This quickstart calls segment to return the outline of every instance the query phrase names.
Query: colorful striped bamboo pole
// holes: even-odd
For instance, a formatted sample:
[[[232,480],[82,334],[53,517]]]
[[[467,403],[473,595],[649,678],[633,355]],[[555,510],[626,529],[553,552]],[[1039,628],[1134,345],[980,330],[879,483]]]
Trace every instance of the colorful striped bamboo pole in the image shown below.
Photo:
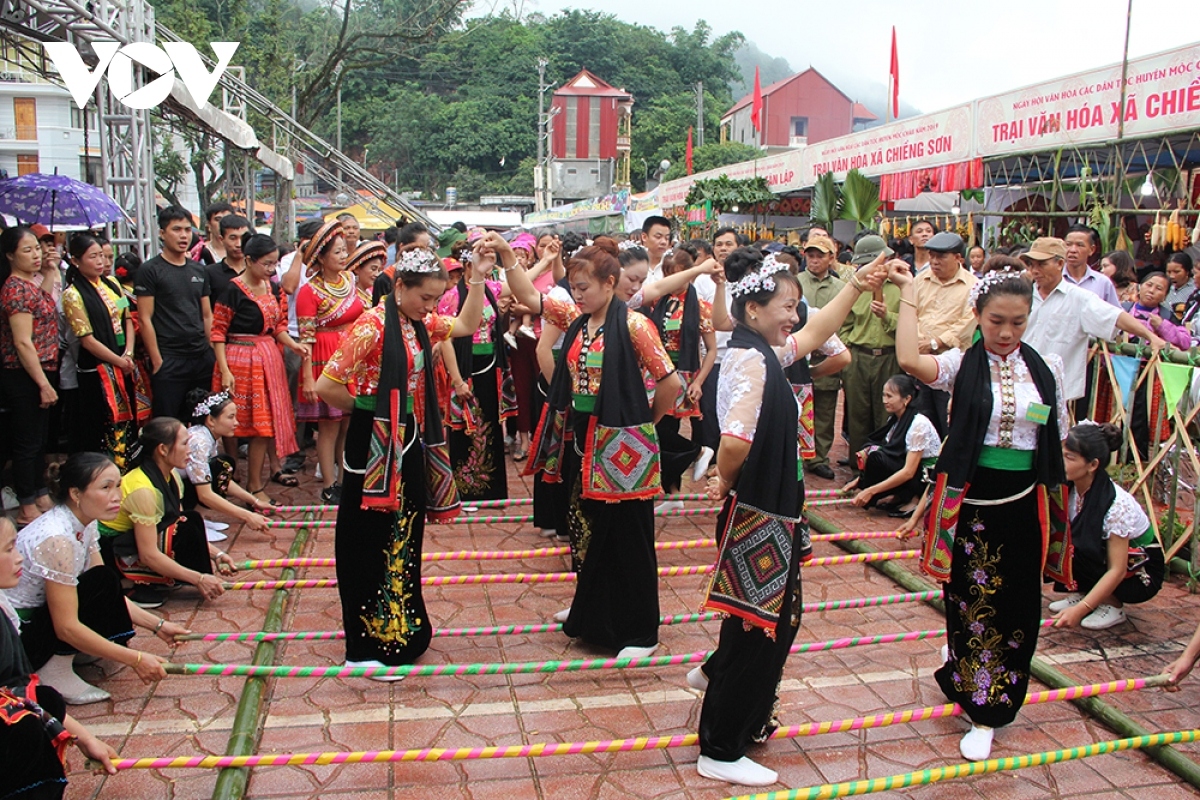
[[[247,632],[198,633],[177,636],[175,641],[239,642],[281,640],[327,640],[344,638],[344,631],[310,631],[270,633],[253,631]],[[809,603],[803,606],[803,613],[814,613],[834,610],[855,609],[922,601],[939,598],[943,593],[939,590],[924,592]],[[515,625],[435,629],[433,636],[438,637],[451,637],[524,634],[560,631],[562,626],[558,623],[532,623]],[[671,625],[709,621],[720,616],[714,612],[661,617],[660,624]]]
[[[880,778],[814,786],[798,789],[743,795],[725,800],[826,800],[830,798],[847,797],[931,784],[939,781],[1045,765],[1134,749],[1196,741],[1200,734],[1200,730],[1187,730],[1106,741],[1073,748],[933,768]]]
[[[207,756],[116,759],[112,762],[117,769],[236,768],[291,765],[319,765],[355,763],[454,761],[507,758],[525,758],[580,754],[641,751],[695,746],[699,740],[696,733],[593,741],[540,743],[504,746],[483,746],[449,749],[428,747],[405,750],[377,750],[345,752],[262,754],[249,756]],[[771,738],[780,739],[889,726],[917,720],[962,714],[956,703],[924,708],[778,729]],[[1026,705],[1054,702],[1119,692],[1134,691],[1161,684],[1160,676],[1146,679],[1132,679],[1037,693],[1026,697]]]

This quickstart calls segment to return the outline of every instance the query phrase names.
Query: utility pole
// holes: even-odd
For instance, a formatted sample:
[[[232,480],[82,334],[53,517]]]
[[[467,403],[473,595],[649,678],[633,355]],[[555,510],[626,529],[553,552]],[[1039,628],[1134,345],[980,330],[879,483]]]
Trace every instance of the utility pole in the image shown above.
[[[549,63],[546,59],[542,58],[537,61],[539,78],[539,94],[537,144],[537,164],[534,177],[535,201],[535,210],[542,211],[548,207],[547,196],[547,184],[548,174],[546,154],[547,148],[548,123],[545,111],[545,93],[548,87],[545,82],[545,70]]]
[[[704,98],[703,81],[698,81],[695,87],[697,111],[697,119],[696,130],[697,136],[696,147],[702,147],[705,143],[704,112]]]

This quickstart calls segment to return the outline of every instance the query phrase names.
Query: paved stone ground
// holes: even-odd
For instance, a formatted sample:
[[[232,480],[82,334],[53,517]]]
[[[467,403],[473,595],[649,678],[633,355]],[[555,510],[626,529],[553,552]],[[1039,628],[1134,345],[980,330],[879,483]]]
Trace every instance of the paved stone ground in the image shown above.
[[[688,666],[666,668],[508,676],[414,677],[393,685],[358,679],[281,679],[269,681],[259,753],[465,747],[687,734],[696,731],[701,699],[684,681]],[[739,789],[704,779],[694,772],[695,747],[643,752],[453,762],[262,768],[251,771],[247,796],[254,798],[678,798],[724,798]],[[127,757],[223,754],[244,679],[171,676],[156,686],[145,686],[128,670],[103,663],[80,671],[112,692],[113,701],[73,709]],[[788,662],[781,690],[784,725],[853,717],[945,703],[932,678],[941,641],[932,640],[796,655]],[[966,723],[953,718],[767,743],[750,754],[780,772],[779,789],[882,776],[961,762],[957,744]],[[1176,581],[1148,605],[1132,610],[1130,623],[1100,633],[1056,631],[1043,635],[1037,651],[1081,684],[1156,674],[1180,651],[1196,624],[1193,597]],[[1139,752],[1129,752],[885,794],[913,798],[1180,798],[1200,795]],[[571,601],[572,584],[426,587],[431,616],[440,628],[542,622]],[[1119,737],[1066,702],[1026,708],[1013,726],[999,733],[993,753],[1000,757],[1081,745]],[[553,634],[437,638],[422,663],[541,661],[611,655]],[[203,798],[211,795],[217,773],[199,770],[133,771],[109,779],[89,775],[74,754],[68,798]],[[797,642],[942,628],[941,615],[921,603],[806,614]],[[199,632],[261,629],[271,592],[237,592],[201,605],[192,590],[179,590],[162,611]],[[1195,727],[1200,679],[1192,679],[1179,694],[1154,689],[1106,698],[1154,732]],[[465,549],[516,550],[547,544],[530,525],[459,525],[427,528],[426,552]],[[865,565],[808,568],[803,575],[805,602],[897,594],[905,590]],[[335,630],[341,627],[336,589],[293,591],[286,614],[287,630]],[[523,561],[427,563],[425,575],[565,570],[566,557]],[[284,557],[293,538],[287,529],[258,534],[233,528],[227,548],[236,559]],[[716,621],[663,627],[659,655],[683,654],[715,647]],[[249,663],[253,644],[187,642],[169,654],[173,662]],[[276,663],[291,665],[339,665],[344,657],[339,641],[281,643]],[[703,575],[661,579],[663,615],[695,612],[702,596]],[[660,520],[660,541],[711,538],[713,517]],[[841,506],[820,512],[849,530],[890,530],[894,519]],[[713,550],[661,551],[660,566],[710,564]],[[333,530],[318,530],[311,538],[304,555],[332,558]],[[308,502],[316,494],[309,476],[300,489],[275,492],[285,502]],[[528,496],[530,485],[509,466],[513,496]],[[138,645],[166,656],[168,647],[143,634]],[[309,568],[300,577],[332,577],[333,569]],[[817,556],[843,554],[833,544],[821,543]],[[809,488],[831,488],[841,483],[810,479]],[[882,551],[904,546],[884,539],[873,544]],[[280,570],[263,570],[246,577],[271,578]],[[1187,744],[1182,751],[1200,760],[1198,748]]]

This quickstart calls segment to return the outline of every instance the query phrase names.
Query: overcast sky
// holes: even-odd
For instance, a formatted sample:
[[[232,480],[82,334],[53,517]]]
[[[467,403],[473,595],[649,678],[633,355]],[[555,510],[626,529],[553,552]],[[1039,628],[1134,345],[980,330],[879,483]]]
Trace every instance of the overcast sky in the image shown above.
[[[902,99],[927,112],[1122,60],[1127,0],[1003,0],[986,4],[975,0],[846,0],[819,3],[808,0],[676,0],[670,3],[632,0],[477,0],[476,14],[495,5],[551,15],[565,8],[588,8],[613,13],[620,19],[668,30],[678,24],[690,29],[698,18],[707,20],[717,34],[737,29],[769,55],[785,57],[797,72],[813,65],[833,81],[887,81],[891,26],[897,29]],[[1200,39],[1200,28],[1196,24],[1196,0],[1133,0],[1130,58],[1177,47]]]

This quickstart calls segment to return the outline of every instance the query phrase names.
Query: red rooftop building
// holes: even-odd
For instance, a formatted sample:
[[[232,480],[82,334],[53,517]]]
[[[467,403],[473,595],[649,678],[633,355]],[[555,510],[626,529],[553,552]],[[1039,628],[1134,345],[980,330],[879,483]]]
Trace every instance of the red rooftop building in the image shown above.
[[[762,89],[765,122],[762,131],[755,131],[751,121],[753,94],[748,94],[736,103],[722,118],[721,128],[722,141],[734,141],[763,148],[796,148],[841,136],[860,130],[878,118],[862,105],[852,100],[814,68],[809,68]]]
[[[553,157],[553,193],[555,200],[582,199],[606,195],[617,185],[628,183],[629,126],[633,97],[623,90],[615,88],[585,68],[553,94],[551,106],[552,120],[551,149]]]

